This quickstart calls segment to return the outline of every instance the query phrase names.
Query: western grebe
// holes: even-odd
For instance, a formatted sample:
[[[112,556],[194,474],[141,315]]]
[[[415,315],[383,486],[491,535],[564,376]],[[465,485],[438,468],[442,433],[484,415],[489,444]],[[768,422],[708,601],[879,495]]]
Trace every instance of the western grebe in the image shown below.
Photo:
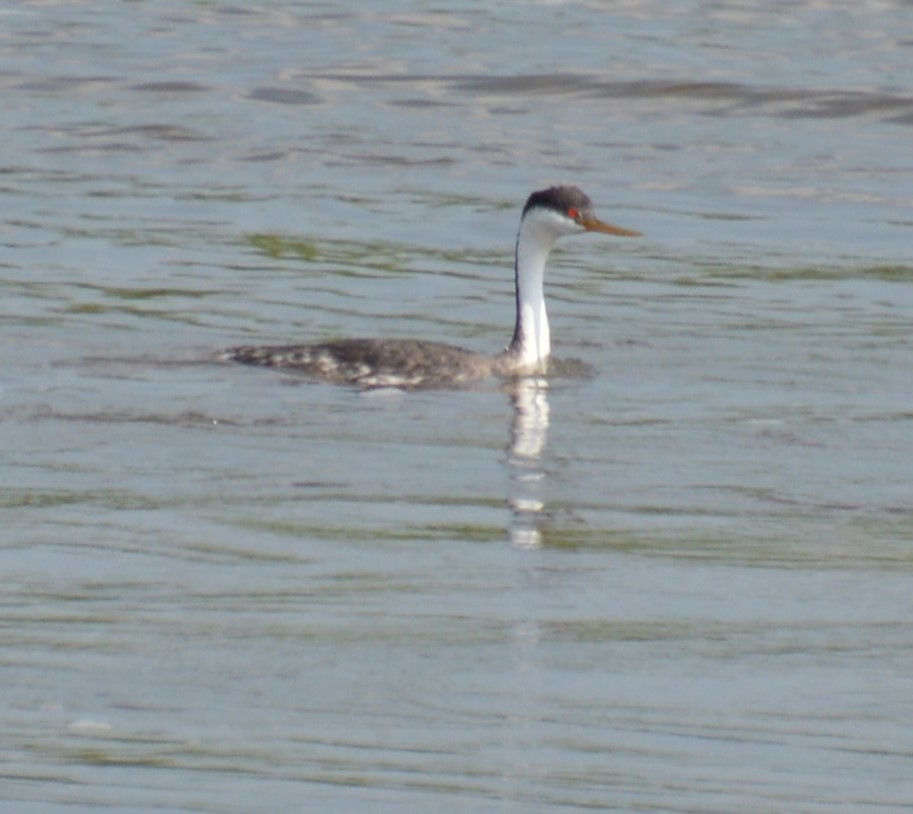
[[[332,382],[356,384],[365,387],[413,387],[456,386],[474,380],[496,376],[506,377],[543,373],[551,350],[550,335],[543,290],[544,271],[549,254],[558,238],[592,231],[623,236],[639,236],[638,232],[611,225],[597,219],[590,198],[575,186],[557,186],[532,193],[525,204],[516,241],[515,268],[516,321],[513,337],[506,350],[494,357],[435,342],[419,340],[350,339],[309,345],[268,346],[241,346],[226,351],[225,358],[249,365],[257,365],[316,376]]]

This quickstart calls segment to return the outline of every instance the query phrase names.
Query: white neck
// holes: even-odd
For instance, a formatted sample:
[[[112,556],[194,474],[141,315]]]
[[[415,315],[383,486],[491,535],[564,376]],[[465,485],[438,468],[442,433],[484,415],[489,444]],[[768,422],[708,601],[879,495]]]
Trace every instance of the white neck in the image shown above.
[[[516,318],[515,331],[508,352],[521,367],[534,366],[543,362],[550,354],[550,333],[543,288],[544,273],[548,256],[558,238],[575,230],[569,230],[566,222],[555,213],[539,209],[533,209],[528,212],[521,222],[517,240],[515,268],[516,286]]]

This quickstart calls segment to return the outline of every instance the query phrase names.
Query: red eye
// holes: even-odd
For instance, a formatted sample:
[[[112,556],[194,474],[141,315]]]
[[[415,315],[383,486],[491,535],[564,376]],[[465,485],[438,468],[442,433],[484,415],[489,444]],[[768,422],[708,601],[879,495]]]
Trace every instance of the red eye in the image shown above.
[[[568,217],[576,221],[579,219],[579,211],[574,208],[568,208],[567,213]]]

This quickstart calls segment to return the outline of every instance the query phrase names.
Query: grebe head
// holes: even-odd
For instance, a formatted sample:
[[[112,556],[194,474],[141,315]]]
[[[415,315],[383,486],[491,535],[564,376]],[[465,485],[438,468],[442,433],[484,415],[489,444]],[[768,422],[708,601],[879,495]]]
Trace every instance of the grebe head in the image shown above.
[[[591,199],[575,186],[556,186],[532,193],[524,207],[517,239],[515,269],[516,295],[516,319],[514,335],[507,352],[509,358],[522,368],[540,367],[550,354],[550,334],[543,289],[543,281],[546,261],[557,240],[562,237],[587,232],[599,232],[622,236],[639,236],[638,232],[611,225],[597,219]]]
[[[603,222],[597,218],[591,199],[580,188],[565,185],[552,187],[532,193],[529,197],[523,210],[521,222],[534,221],[538,231],[544,239],[551,238],[552,243],[560,237],[591,231],[623,236],[641,236],[639,232],[622,228]]]

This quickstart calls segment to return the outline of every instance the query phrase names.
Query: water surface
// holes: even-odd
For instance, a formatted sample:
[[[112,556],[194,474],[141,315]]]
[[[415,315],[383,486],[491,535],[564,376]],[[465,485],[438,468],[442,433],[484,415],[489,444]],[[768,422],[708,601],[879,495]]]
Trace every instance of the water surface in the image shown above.
[[[0,81],[6,102],[0,182],[0,383],[3,747],[2,802],[16,812],[429,811],[909,811],[911,776],[913,378],[909,73],[913,11],[906,3],[617,3],[383,4],[375,10],[290,2],[259,7],[179,1],[123,4],[21,2],[0,16]],[[560,245],[546,280],[560,376],[461,391],[359,392],[216,362],[223,347],[362,335],[428,337],[494,353],[512,331],[512,249],[520,208],[529,191],[560,180],[581,184],[606,219],[646,233],[639,241],[592,236]]]

